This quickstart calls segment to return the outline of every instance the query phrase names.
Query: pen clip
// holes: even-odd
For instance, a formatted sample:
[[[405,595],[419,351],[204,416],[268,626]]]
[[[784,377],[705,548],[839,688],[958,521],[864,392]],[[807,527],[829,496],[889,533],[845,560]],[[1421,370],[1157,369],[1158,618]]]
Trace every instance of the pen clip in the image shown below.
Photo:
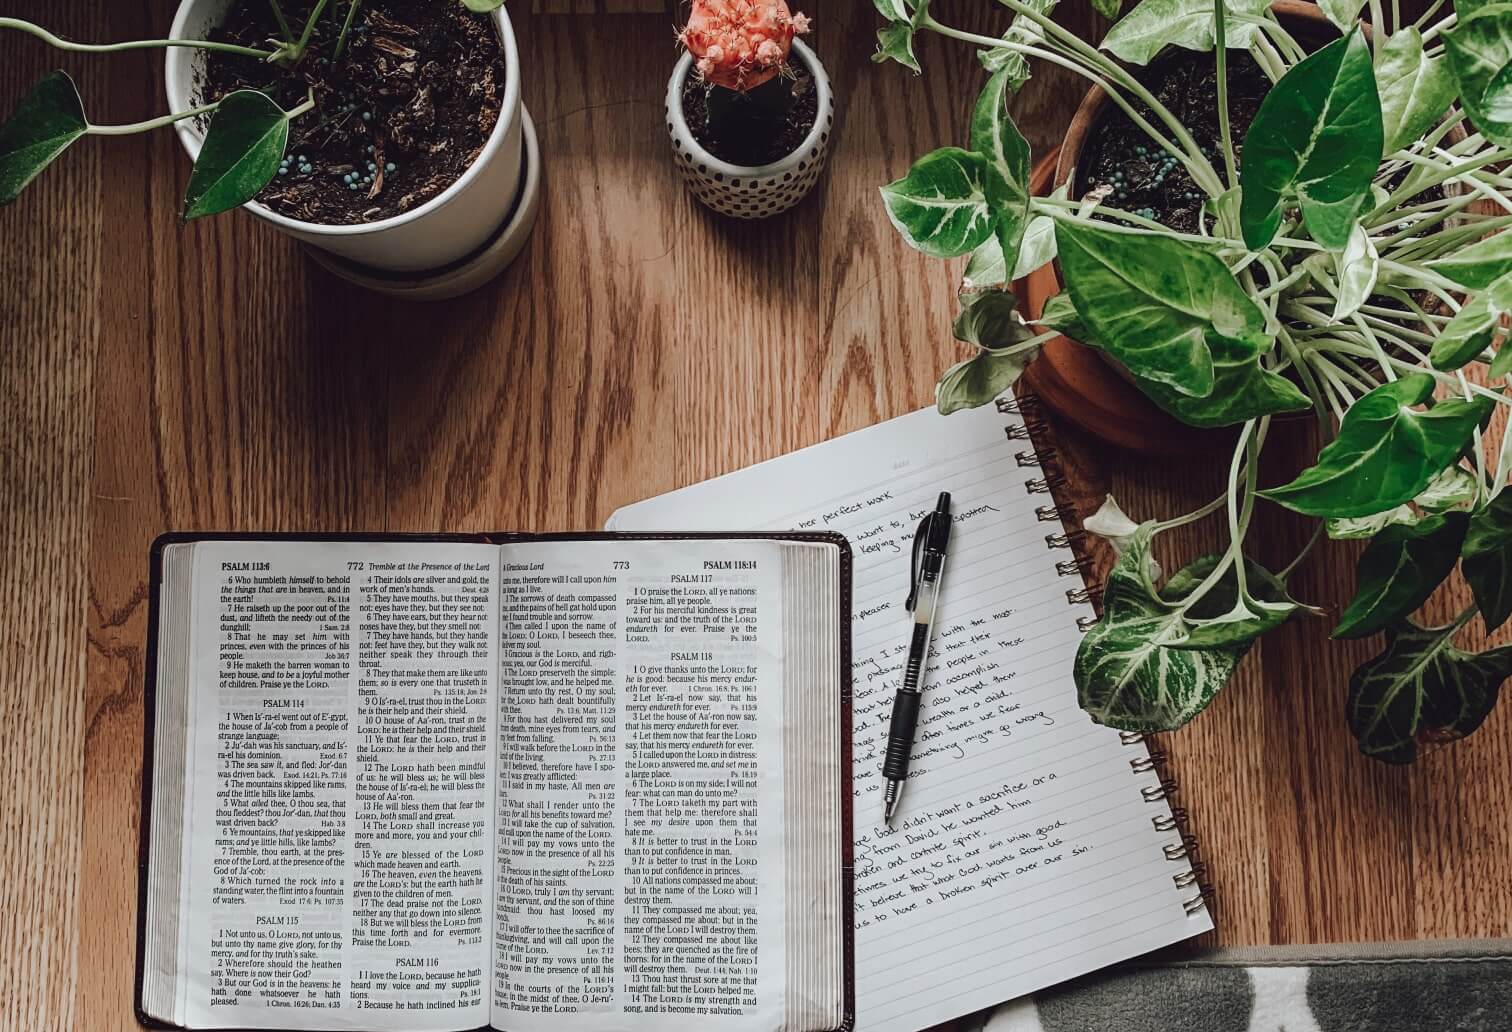
[[[921,555],[928,541],[931,526],[936,514],[931,512],[922,518],[917,528],[912,548],[910,575],[910,590],[905,603],[905,610],[912,613],[917,603]]]

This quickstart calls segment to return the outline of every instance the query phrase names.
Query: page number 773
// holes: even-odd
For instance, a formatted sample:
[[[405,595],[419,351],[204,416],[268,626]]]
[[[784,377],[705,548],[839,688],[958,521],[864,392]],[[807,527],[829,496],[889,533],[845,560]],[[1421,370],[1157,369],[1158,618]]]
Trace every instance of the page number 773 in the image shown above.
[[[613,561],[613,569],[618,570],[626,570],[630,569],[630,565],[629,561]]]

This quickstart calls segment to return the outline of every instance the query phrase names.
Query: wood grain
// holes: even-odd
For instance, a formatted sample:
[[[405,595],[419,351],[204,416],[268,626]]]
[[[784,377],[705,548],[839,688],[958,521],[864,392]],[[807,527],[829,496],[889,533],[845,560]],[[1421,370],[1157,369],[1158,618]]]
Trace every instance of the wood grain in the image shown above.
[[[937,373],[959,356],[948,335],[957,267],[906,251],[884,218],[874,191],[930,147],[961,140],[980,72],[966,48],[924,42],[925,77],[867,61],[875,19],[869,4],[805,2],[840,105],[829,168],[812,195],[786,217],[761,224],[729,223],[699,208],[672,175],[660,106],[674,56],[667,13],[553,14],[512,7],[545,166],[545,191],[534,237],[514,267],[482,292],[444,305],[408,305],[362,294],[314,267],[292,242],[242,214],[179,228],[174,217],[188,169],[172,135],[82,142],[0,218],[0,336],[0,604],[7,613],[0,706],[13,739],[4,762],[0,1023],[7,1027],[131,1029],[147,545],[164,529],[532,530],[597,527],[616,506],[927,405]],[[1219,894],[1217,941],[1251,943],[1504,934],[1512,921],[1512,718],[1504,706],[1472,740],[1397,771],[1360,758],[1342,723],[1343,684],[1363,649],[1324,643],[1325,623],[1299,621],[1257,647],[1209,713],[1167,743]],[[1175,469],[1117,454],[1067,429],[1058,436],[1074,504],[1089,513],[1110,488],[1135,515],[1174,514],[1218,492],[1222,460]],[[40,72],[61,64],[76,73],[92,116],[126,122],[160,109],[160,59],[145,53],[85,62],[11,33],[0,37],[0,108],[8,110]],[[134,0],[107,6],[19,0],[6,13],[41,19],[76,38],[119,39],[165,33],[173,5]],[[1037,150],[1053,145],[1083,91],[1069,76],[1042,72],[1014,102],[1015,113]],[[1338,607],[1351,590],[1353,553],[1324,547],[1298,576],[1305,598]],[[1262,511],[1263,558],[1282,564],[1306,539],[1303,524]],[[1220,545],[1219,527],[1206,523],[1173,536],[1171,561]],[[646,10],[639,0],[541,0],[546,12]],[[1301,439],[1275,447],[1278,480],[1309,446]],[[1085,34],[1095,30],[1084,4],[1064,4],[1066,22]],[[988,28],[989,4],[944,6]]]

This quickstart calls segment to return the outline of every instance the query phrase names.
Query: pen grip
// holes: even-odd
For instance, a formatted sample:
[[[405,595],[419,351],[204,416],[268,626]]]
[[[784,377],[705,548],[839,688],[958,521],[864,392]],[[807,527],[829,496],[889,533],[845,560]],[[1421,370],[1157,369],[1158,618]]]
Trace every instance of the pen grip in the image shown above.
[[[906,778],[923,692],[905,689],[895,694],[882,773],[885,778],[900,780]]]

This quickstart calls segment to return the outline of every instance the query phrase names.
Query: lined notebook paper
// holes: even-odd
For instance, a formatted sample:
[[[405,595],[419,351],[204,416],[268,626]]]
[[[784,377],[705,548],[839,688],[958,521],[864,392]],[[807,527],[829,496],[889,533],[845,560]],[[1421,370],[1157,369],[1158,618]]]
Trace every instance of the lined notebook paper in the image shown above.
[[[1067,600],[1078,581],[1055,567],[1069,553],[1049,551],[1061,525],[1038,518],[1046,497],[1027,490],[1039,471],[1019,465],[1027,433],[1020,419],[988,407],[943,417],[927,409],[738,472],[621,509],[607,523],[612,530],[819,529],[845,533],[855,552],[853,613],[857,1028],[862,1032],[914,1032],[1206,931],[1212,926],[1163,788],[1144,745],[1093,723],[1078,707],[1070,670],[1081,635],[1077,619],[1095,616],[1089,605]],[[890,708],[907,648],[909,555],[915,526],[942,490],[952,492],[955,523],[909,780],[894,830],[883,826],[881,763]]]

